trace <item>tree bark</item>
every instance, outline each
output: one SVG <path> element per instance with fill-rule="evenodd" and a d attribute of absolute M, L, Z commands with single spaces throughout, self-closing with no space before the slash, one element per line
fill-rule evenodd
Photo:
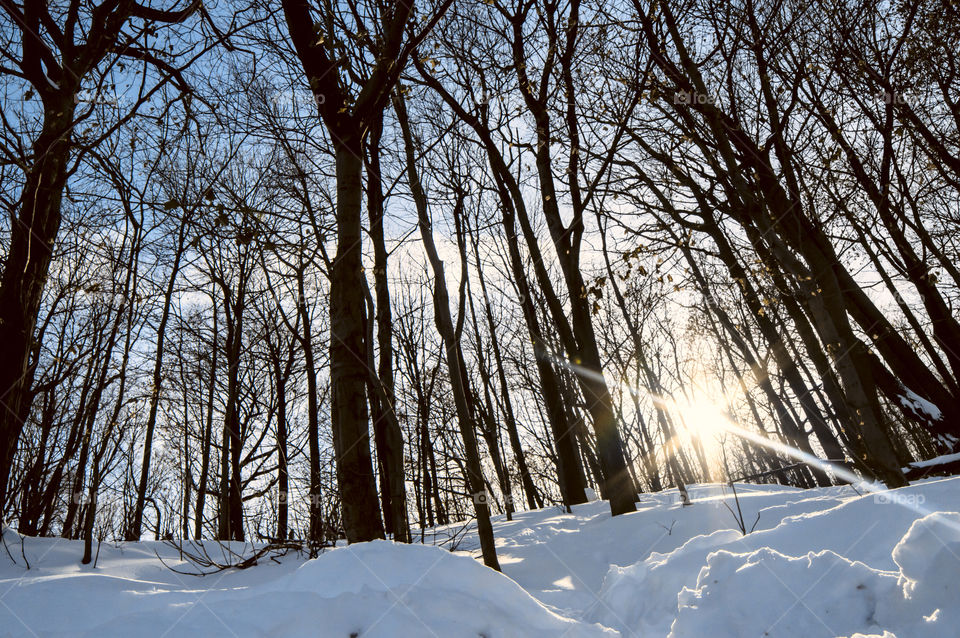
<path fill-rule="evenodd" d="M 6 362 L 0 368 L 0 392 L 5 408 L 0 411 L 0 512 L 4 511 L 7 501 L 7 491 L 13 461 L 24 424 L 20 416 L 29 413 L 33 375 L 30 359 L 37 318 L 54 245 L 61 222 L 61 196 L 66 183 L 71 142 L 71 129 L 75 104 L 73 93 L 45 106 L 43 128 L 32 148 L 37 161 L 26 175 L 20 212 L 10 229 L 10 244 L 0 285 L 0 361 Z"/>
<path fill-rule="evenodd" d="M 404 469 L 403 437 L 395 411 L 393 326 L 388 278 L 388 253 L 386 248 L 384 230 L 384 204 L 380 160 L 380 139 L 382 131 L 382 120 L 373 124 L 367 143 L 367 196 L 371 243 L 374 249 L 374 283 L 376 298 L 375 309 L 378 355 L 375 375 L 371 364 L 371 382 L 377 384 L 380 390 L 371 397 L 378 460 L 380 464 L 381 497 L 386 530 L 397 542 L 410 542 Z M 367 347 L 372 349 L 374 341 L 370 339 Z"/>
<path fill-rule="evenodd" d="M 337 186 L 337 251 L 331 274 L 330 309 L 330 371 L 332 402 L 332 425 L 338 477 L 342 498 L 344 525 L 348 541 L 352 543 L 384 538 L 370 451 L 369 422 L 366 393 L 368 375 L 364 326 L 366 283 L 362 267 L 361 202 L 361 148 L 359 137 L 335 142 Z"/>

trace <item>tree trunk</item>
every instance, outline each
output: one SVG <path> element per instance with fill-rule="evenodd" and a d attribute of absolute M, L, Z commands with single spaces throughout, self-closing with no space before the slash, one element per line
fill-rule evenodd
<path fill-rule="evenodd" d="M 166 328 L 168 323 L 174 290 L 183 251 L 186 228 L 186 223 L 180 223 L 174 259 L 165 290 L 160 320 L 157 330 L 155 355 L 148 415 L 144 439 L 141 471 L 137 489 L 137 495 L 132 522 L 126 536 L 126 540 L 138 540 L 140 536 L 151 460 L 153 438 L 160 400 Z"/>
<path fill-rule="evenodd" d="M 367 145 L 367 195 L 370 236 L 374 251 L 374 284 L 376 296 L 375 313 L 377 332 L 378 360 L 373 382 L 378 384 L 383 396 L 371 399 L 371 407 L 376 406 L 373 416 L 378 460 L 381 467 L 381 487 L 384 522 L 396 542 L 410 542 L 404 469 L 403 436 L 395 412 L 393 328 L 387 268 L 388 258 L 384 233 L 384 209 L 380 167 L 380 137 L 382 130 L 382 120 L 372 126 Z M 367 347 L 372 349 L 374 343 L 371 338 Z"/>
<path fill-rule="evenodd" d="M 33 153 L 37 160 L 26 176 L 19 216 L 11 223 L 9 248 L 0 285 L 0 362 L 0 391 L 6 409 L 0 410 L 0 513 L 6 510 L 8 485 L 13 462 L 24 423 L 20 416 L 29 414 L 32 392 L 33 369 L 29 364 L 37 318 L 54 245 L 61 222 L 61 196 L 66 182 L 71 141 L 70 129 L 75 105 L 73 94 L 45 108 L 43 129 L 34 144 Z"/>
<path fill-rule="evenodd" d="M 206 414 L 201 454 L 201 468 L 198 483 L 194 539 L 202 539 L 203 530 L 205 499 L 206 497 L 212 446 L 214 400 L 216 389 L 217 367 L 217 352 L 218 328 L 217 315 L 215 311 L 212 318 L 213 326 L 211 341 L 211 346 L 208 351 L 210 355 L 210 367 L 208 380 Z M 216 308 L 216 298 L 215 291 L 211 293 L 211 300 Z"/>
<path fill-rule="evenodd" d="M 420 232 L 434 275 L 434 289 L 433 302 L 437 329 L 443 340 L 451 386 L 466 458 L 465 475 L 468 490 L 473 498 L 482 553 L 485 565 L 495 570 L 501 571 L 497 557 L 478 444 L 476 437 L 476 425 L 473 420 L 473 411 L 468 401 L 468 391 L 463 374 L 463 358 L 459 340 L 462 327 L 462 321 L 455 327 L 451 314 L 443 264 L 439 257 L 433 238 L 426 198 L 421 186 L 415 162 L 415 151 L 402 95 L 398 90 L 394 102 L 404 141 L 409 186 L 417 209 Z M 461 275 L 460 313 L 465 312 L 463 294 L 468 274 L 465 270 Z M 460 207 L 465 196 L 460 192 L 456 206 Z"/>
<path fill-rule="evenodd" d="M 298 301 L 298 311 L 303 334 L 298 336 L 304 358 L 307 393 L 308 430 L 307 434 L 309 455 L 309 488 L 308 493 L 309 505 L 309 539 L 313 542 L 323 541 L 323 529 L 321 508 L 322 480 L 320 460 L 319 425 L 319 393 L 313 341 L 313 334 L 310 314 L 307 309 L 305 283 L 305 267 L 301 263 L 297 273 Z"/>
<path fill-rule="evenodd" d="M 366 398 L 368 371 L 366 365 L 366 348 L 364 326 L 366 284 L 362 267 L 361 202 L 362 195 L 361 172 L 361 146 L 358 138 L 350 140 L 337 140 L 336 145 L 337 202 L 336 211 L 337 233 L 337 251 L 331 274 L 330 311 L 330 377 L 332 400 L 332 425 L 338 477 L 342 500 L 343 520 L 348 541 L 352 543 L 384 538 L 369 442 L 369 421 Z"/>

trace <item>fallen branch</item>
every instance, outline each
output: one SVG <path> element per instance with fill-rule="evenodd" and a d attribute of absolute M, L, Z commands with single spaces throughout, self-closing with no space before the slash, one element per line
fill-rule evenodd
<path fill-rule="evenodd" d="M 225 543 L 216 541 L 222 555 L 222 560 L 211 556 L 204 543 L 191 542 L 189 550 L 185 549 L 183 542 L 171 541 L 164 541 L 165 544 L 177 550 L 182 560 L 197 566 L 198 571 L 184 571 L 176 568 L 167 563 L 155 549 L 155 553 L 162 564 L 173 572 L 184 575 L 199 576 L 205 576 L 221 572 L 230 569 L 246 569 L 257 565 L 262 558 L 268 557 L 275 562 L 279 563 L 277 558 L 285 556 L 289 551 L 295 551 L 299 554 L 305 553 L 305 548 L 303 543 L 295 541 L 271 542 L 257 549 L 251 546 L 252 552 L 248 554 L 236 552 Z"/>

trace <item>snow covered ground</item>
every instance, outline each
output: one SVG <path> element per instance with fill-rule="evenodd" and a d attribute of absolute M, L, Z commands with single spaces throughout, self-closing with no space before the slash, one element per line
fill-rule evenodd
<path fill-rule="evenodd" d="M 102 544 L 96 569 L 80 565 L 81 543 L 53 539 L 20 538 L 10 531 L 4 537 L 8 552 L 0 548 L 0 636 L 413 636 L 528 637 L 545 636 L 744 637 L 895 636 L 899 638 L 960 637 L 960 478 L 930 480 L 893 492 L 861 495 L 849 486 L 805 491 L 777 486 L 738 485 L 739 505 L 748 534 L 743 535 L 731 510 L 738 511 L 728 487 L 710 485 L 690 488 L 695 505 L 681 508 L 676 491 L 641 496 L 637 513 L 611 518 L 605 502 L 588 503 L 565 515 L 557 508 L 517 514 L 512 522 L 497 518 L 495 529 L 503 575 L 490 571 L 469 555 L 477 542 L 469 533 L 461 539 L 458 553 L 427 545 L 402 546 L 383 541 L 335 549 L 312 561 L 292 554 L 245 570 L 230 570 L 202 577 L 176 573 L 197 569 L 165 543 Z M 222 555 L 216 544 L 208 544 L 210 554 Z"/>

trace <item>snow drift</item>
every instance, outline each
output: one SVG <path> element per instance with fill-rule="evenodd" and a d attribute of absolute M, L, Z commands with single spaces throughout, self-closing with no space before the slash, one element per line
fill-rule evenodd
<path fill-rule="evenodd" d="M 46 538 L 21 538 L 9 530 L 4 537 L 8 552 L 0 552 L 0 636 L 433 636 L 450 637 L 625 636 L 692 638 L 863 636 L 890 638 L 955 638 L 960 622 L 960 478 L 931 480 L 892 492 L 863 495 L 849 486 L 804 491 L 780 486 L 739 486 L 739 505 L 748 528 L 756 520 L 755 532 L 742 535 L 732 512 L 732 494 L 722 486 L 691 487 L 694 506 L 682 508 L 674 491 L 640 496 L 637 512 L 611 519 L 605 502 L 585 503 L 569 515 L 556 508 L 517 514 L 513 521 L 495 521 L 503 575 L 487 569 L 476 559 L 477 537 L 467 533 L 456 554 L 437 547 L 376 542 L 336 548 L 313 560 L 290 554 L 243 571 L 232 570 L 201 577 L 176 573 L 192 569 L 173 546 L 155 542 L 103 544 L 96 568 L 80 565 L 81 546 L 77 542 Z M 250 546 L 233 545 L 232 552 L 250 552 Z"/>

